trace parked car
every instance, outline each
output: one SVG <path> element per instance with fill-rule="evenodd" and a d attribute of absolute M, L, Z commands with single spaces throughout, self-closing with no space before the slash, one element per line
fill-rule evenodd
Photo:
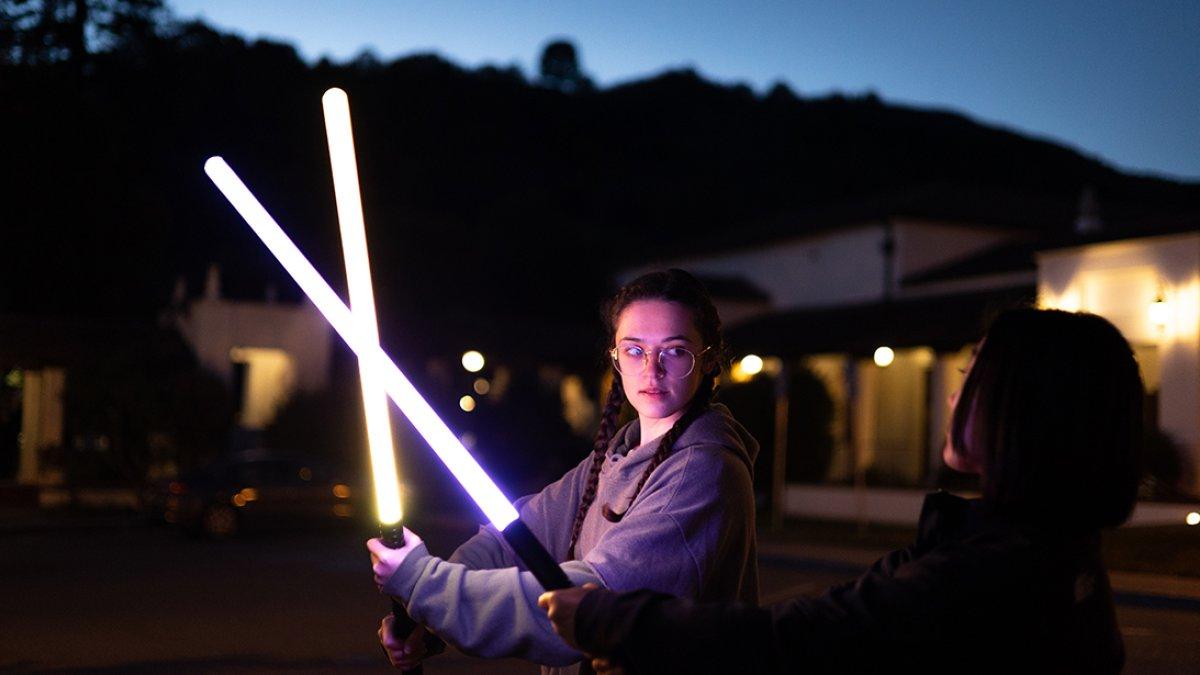
<path fill-rule="evenodd" d="M 173 480 L 161 482 L 154 502 L 161 505 L 163 520 L 192 533 L 218 539 L 231 537 L 246 529 L 301 528 L 351 518 L 362 509 L 360 500 L 365 491 L 347 480 L 346 474 L 318 461 L 293 457 L 268 457 L 258 453 L 224 461 L 199 470 L 188 472 Z"/>

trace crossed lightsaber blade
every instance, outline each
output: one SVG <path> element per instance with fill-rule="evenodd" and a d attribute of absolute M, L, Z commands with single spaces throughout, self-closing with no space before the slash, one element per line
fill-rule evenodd
<path fill-rule="evenodd" d="M 378 342 L 379 336 L 370 270 L 348 99 L 344 91 L 334 88 L 323 94 L 322 102 L 352 315 L 364 337 Z M 387 547 L 398 548 L 405 544 L 399 488 L 386 393 L 365 361 L 359 360 L 361 390 L 381 538 Z M 391 635 L 405 642 L 418 626 L 401 605 L 393 598 Z M 445 643 L 431 638 L 426 640 L 427 648 L 435 652 L 441 651 Z M 406 671 L 413 675 L 423 675 L 423 667 L 417 666 Z"/>
<path fill-rule="evenodd" d="M 208 176 L 358 358 L 372 457 L 372 465 L 381 525 L 398 530 L 401 514 L 394 456 L 386 411 L 380 404 L 384 393 L 393 401 L 546 590 L 562 589 L 572 585 L 566 575 L 518 516 L 516 509 L 380 345 L 370 278 L 360 196 L 346 94 L 334 88 L 323 97 L 339 217 L 353 311 L 341 299 L 225 161 L 219 156 L 210 157 L 203 166 Z"/>

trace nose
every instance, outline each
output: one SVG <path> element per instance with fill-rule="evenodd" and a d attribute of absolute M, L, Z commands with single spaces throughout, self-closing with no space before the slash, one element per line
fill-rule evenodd
<path fill-rule="evenodd" d="M 665 370 L 662 364 L 660 356 L 661 352 L 647 352 L 646 357 L 648 367 L 652 376 L 656 379 L 661 379 L 665 374 Z"/>

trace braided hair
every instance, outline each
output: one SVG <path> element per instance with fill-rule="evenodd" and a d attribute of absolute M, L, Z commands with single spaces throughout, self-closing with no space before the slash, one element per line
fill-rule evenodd
<path fill-rule="evenodd" d="M 661 438 L 655 452 L 638 482 L 630 504 L 635 500 L 652 473 L 668 456 L 679 437 L 690 424 L 706 410 L 715 393 L 717 379 L 724 365 L 725 346 L 722 339 L 719 315 L 706 290 L 699 280 L 683 270 L 670 269 L 644 275 L 623 286 L 605 306 L 603 314 L 609 345 L 615 344 L 616 330 L 621 313 L 633 302 L 641 300 L 663 300 L 680 304 L 691 311 L 695 327 L 700 334 L 702 342 L 716 357 L 703 357 L 696 367 L 705 369 L 700 385 L 684 413 Z M 586 515 L 595 500 L 599 478 L 608 447 L 617 430 L 617 424 L 625 399 L 621 375 L 614 367 L 611 387 L 601 417 L 592 452 L 592 460 L 586 485 L 573 524 L 567 559 L 574 559 L 579 538 Z M 602 508 L 602 515 L 611 522 L 619 522 L 629 507 L 627 503 L 624 511 L 616 512 L 606 503 Z"/>

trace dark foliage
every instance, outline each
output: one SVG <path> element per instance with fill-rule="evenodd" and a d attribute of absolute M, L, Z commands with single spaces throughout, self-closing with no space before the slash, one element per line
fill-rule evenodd
<path fill-rule="evenodd" d="M 104 351 L 72 368 L 65 398 L 68 442 L 54 451 L 62 455 L 53 459 L 66 470 L 69 487 L 118 480 L 140 490 L 153 465 L 173 465 L 183 470 L 214 459 L 226 446 L 235 408 L 226 388 L 216 377 L 201 368 L 180 336 L 171 330 L 147 332 L 141 338 Z"/>
<path fill-rule="evenodd" d="M 791 372 L 789 380 L 788 437 L 788 454 L 786 468 L 787 482 L 823 483 L 828 475 L 834 452 L 834 402 L 823 380 L 807 368 L 799 367 Z"/>
<path fill-rule="evenodd" d="M 196 290 L 210 261 L 222 264 L 224 289 L 232 296 L 260 296 L 266 283 L 276 283 L 285 299 L 299 294 L 200 171 L 207 155 L 223 154 L 326 276 L 340 284 L 341 262 L 319 100 L 325 87 L 340 85 L 351 95 L 383 333 L 413 352 L 417 321 L 467 315 L 480 325 L 498 328 L 497 317 L 517 315 L 589 326 L 612 269 L 729 241 L 768 237 L 828 223 L 807 215 L 849 204 L 951 217 L 970 200 L 973 216 L 1044 229 L 1069 228 L 1082 186 L 1094 186 L 1103 205 L 1140 204 L 1164 211 L 1197 211 L 1200 187 L 1123 174 L 1067 148 L 976 123 L 958 114 L 891 106 L 875 96 L 805 98 L 780 85 L 761 98 L 744 86 L 720 86 L 684 70 L 605 90 L 580 87 L 570 93 L 529 83 L 514 69 L 485 67 L 471 72 L 428 54 L 384 62 L 368 53 L 348 64 L 304 64 L 290 45 L 247 41 L 198 23 L 145 25 L 146 17 L 161 21 L 158 2 L 86 2 L 94 18 L 103 7 L 129 19 L 95 42 L 84 69 L 65 67 L 68 57 L 16 59 L 11 25 L 0 70 L 0 121 L 7 130 L 0 172 L 6 254 L 0 270 L 0 312 L 147 316 L 166 304 L 176 276 L 183 275 Z M 560 47 L 553 67 L 583 77 Z M 38 4 L 11 0 L 0 6 L 11 13 Z"/>
<path fill-rule="evenodd" d="M 356 378 L 344 377 L 337 380 L 335 385 L 316 392 L 297 392 L 280 408 L 271 424 L 263 432 L 262 445 L 281 455 L 323 459 L 334 465 L 343 466 L 355 463 L 367 455 L 367 450 L 360 390 Z"/>

